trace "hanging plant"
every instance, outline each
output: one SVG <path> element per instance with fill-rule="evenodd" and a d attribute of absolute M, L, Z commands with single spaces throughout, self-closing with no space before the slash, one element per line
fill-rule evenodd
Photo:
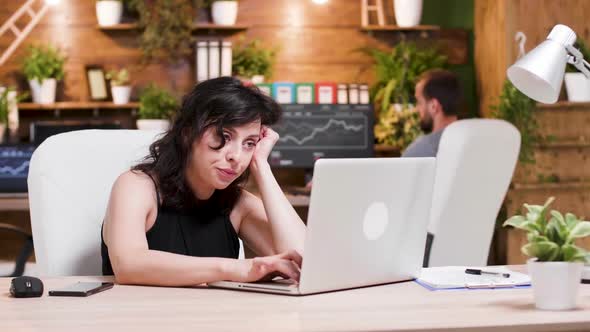
<path fill-rule="evenodd" d="M 167 59 L 172 62 L 176 62 L 191 53 L 191 47 L 194 41 L 191 33 L 193 28 L 194 14 L 196 8 L 194 2 L 185 0 L 129 0 L 130 8 L 139 12 L 139 25 L 143 32 L 141 39 L 141 47 L 145 62 L 149 62 L 158 59 Z"/>
<path fill-rule="evenodd" d="M 498 104 L 492 107 L 492 117 L 505 120 L 513 124 L 519 131 L 521 135 L 521 145 L 519 157 L 519 161 L 523 163 L 535 164 L 535 146 L 543 140 L 538 131 L 539 126 L 534 115 L 536 104 L 533 100 L 521 93 L 510 81 L 506 80 L 501 93 Z"/>

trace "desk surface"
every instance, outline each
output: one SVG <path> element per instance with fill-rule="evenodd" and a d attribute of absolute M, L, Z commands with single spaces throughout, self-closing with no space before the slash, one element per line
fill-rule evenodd
<path fill-rule="evenodd" d="M 29 211 L 29 202 L 27 193 L 0 193 L 0 211 Z M 298 195 L 286 194 L 289 201 L 294 207 L 307 207 L 309 204 L 309 196 L 303 195 Z"/>
<path fill-rule="evenodd" d="M 582 285 L 578 310 L 559 312 L 538 311 L 533 308 L 532 289 L 473 290 L 465 291 L 429 291 L 411 282 L 299 297 L 199 288 L 175 288 L 128 286 L 115 285 L 113 289 L 85 298 L 61 297 L 49 297 L 46 291 L 79 281 L 90 280 L 110 280 L 103 277 L 68 277 L 64 278 L 44 279 L 45 292 L 42 298 L 18 299 L 8 297 L 9 278 L 0 278 L 0 325 L 3 331 L 56 331 L 71 330 L 96 331 L 132 330 L 149 331 L 237 331 L 241 330 L 261 332 L 268 331 L 442 331 L 450 330 L 505 331 L 579 331 L 590 330 L 590 285 Z"/>

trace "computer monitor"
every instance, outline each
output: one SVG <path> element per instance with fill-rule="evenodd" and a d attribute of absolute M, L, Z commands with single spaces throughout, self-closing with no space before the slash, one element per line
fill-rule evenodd
<path fill-rule="evenodd" d="M 373 132 L 374 118 L 373 108 L 369 105 L 332 105 L 310 104 L 300 105 L 290 104 L 282 106 L 284 111 L 282 120 L 272 128 L 281 135 L 269 158 L 271 166 L 276 167 L 313 168 L 315 161 L 320 158 L 357 158 L 374 156 L 374 136 Z"/>
<path fill-rule="evenodd" d="M 30 160 L 35 148 L 35 146 L 31 144 L 0 144 L 0 193 L 27 193 L 27 179 Z"/>

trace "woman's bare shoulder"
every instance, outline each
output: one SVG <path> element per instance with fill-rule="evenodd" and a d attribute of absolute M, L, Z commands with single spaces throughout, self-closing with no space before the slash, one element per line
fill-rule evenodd
<path fill-rule="evenodd" d="M 149 206 L 151 202 L 155 203 L 156 191 L 155 185 L 150 176 L 142 172 L 129 170 L 121 174 L 115 181 L 113 185 L 111 194 L 112 198 L 117 200 L 121 199 L 129 203 L 135 202 L 144 205 L 140 203 L 148 203 Z"/>

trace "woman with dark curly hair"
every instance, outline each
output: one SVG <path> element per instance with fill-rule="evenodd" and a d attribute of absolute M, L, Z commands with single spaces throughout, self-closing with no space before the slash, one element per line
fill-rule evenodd
<path fill-rule="evenodd" d="M 272 173 L 267 159 L 279 135 L 269 127 L 280 119 L 281 107 L 254 87 L 246 87 L 237 80 L 225 77 L 199 83 L 184 99 L 181 108 L 168 131 L 150 146 L 150 152 L 143 162 L 119 176 L 113 185 L 102 230 L 102 245 L 103 275 L 114 275 L 117 283 L 171 286 L 186 286 L 222 280 L 247 282 L 271 278 L 278 275 L 298 281 L 305 234 L 305 226 L 283 193 Z M 253 259 L 239 259 L 239 237 L 259 256 Z M 260 191 L 261 199 L 242 188 L 250 173 L 253 177 Z"/>

